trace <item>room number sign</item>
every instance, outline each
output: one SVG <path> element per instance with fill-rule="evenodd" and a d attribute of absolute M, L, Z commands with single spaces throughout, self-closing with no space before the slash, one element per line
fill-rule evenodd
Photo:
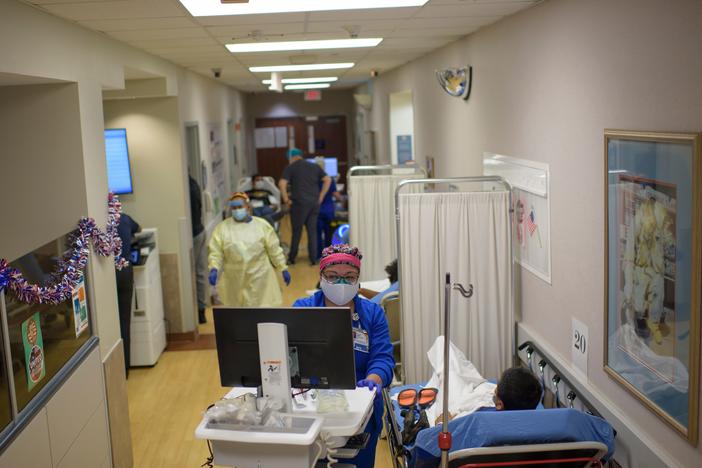
<path fill-rule="evenodd" d="M 588 334 L 588 329 L 583 323 L 572 317 L 571 345 L 572 361 L 575 367 L 587 376 L 588 354 L 589 349 Z"/>

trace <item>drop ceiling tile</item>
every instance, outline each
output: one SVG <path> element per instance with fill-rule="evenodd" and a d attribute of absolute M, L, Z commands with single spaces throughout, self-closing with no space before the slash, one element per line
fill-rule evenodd
<path fill-rule="evenodd" d="M 186 11 L 177 4 L 169 0 L 126 0 L 122 1 L 109 1 L 85 3 L 51 4 L 46 4 L 41 7 L 55 15 L 77 21 L 109 19 L 148 18 L 187 16 Z"/>
<path fill-rule="evenodd" d="M 417 38 L 409 38 L 390 38 L 384 39 L 382 43 L 372 50 L 372 51 L 390 49 L 402 49 L 425 48 L 437 48 L 442 46 L 448 42 L 445 38 L 429 38 L 425 37 Z"/>
<path fill-rule="evenodd" d="M 352 10 L 309 12 L 309 22 L 332 21 L 358 21 L 388 19 L 403 19 L 412 17 L 420 11 L 421 7 L 407 7 L 403 8 L 386 8 L 374 9 Z"/>
<path fill-rule="evenodd" d="M 114 31 L 122 31 L 146 29 L 168 29 L 198 27 L 190 18 L 184 17 L 165 17 L 163 18 L 140 18 L 118 19 L 108 19 L 81 21 L 79 22 L 82 26 L 101 31 L 109 32 Z"/>
<path fill-rule="evenodd" d="M 196 38 L 176 38 L 158 39 L 136 40 L 130 40 L 128 43 L 137 47 L 145 49 L 164 49 L 185 47 L 206 46 L 218 47 L 222 45 L 214 39 L 209 37 L 198 37 Z"/>
<path fill-rule="evenodd" d="M 169 47 L 146 48 L 144 49 L 153 54 L 162 56 L 169 55 L 173 56 L 177 55 L 181 55 L 185 56 L 201 54 L 202 55 L 229 55 L 229 53 L 222 45 L 204 45 L 196 46 Z"/>
<path fill-rule="evenodd" d="M 144 30 L 126 31 L 116 31 L 107 33 L 111 36 L 119 40 L 126 41 L 151 40 L 156 39 L 187 38 L 209 38 L 210 36 L 201 27 L 195 27 L 193 28 L 159 29 L 152 30 L 148 29 Z"/>
<path fill-rule="evenodd" d="M 342 38 L 347 38 L 349 34 L 343 26 L 356 25 L 355 21 L 326 21 L 324 22 L 309 22 L 307 25 L 307 32 L 317 33 L 328 32 L 341 34 Z M 359 34 L 363 35 L 367 37 L 372 32 L 377 32 L 379 33 L 391 31 L 401 23 L 408 20 L 384 20 L 372 21 L 368 20 L 358 24 L 360 28 Z"/>
<path fill-rule="evenodd" d="M 273 24 L 304 22 L 306 19 L 306 13 L 285 13 L 283 14 L 249 15 L 221 16 L 203 17 L 198 17 L 192 18 L 198 23 L 204 26 L 229 26 L 250 25 L 259 26 Z"/>
<path fill-rule="evenodd" d="M 268 24 L 250 25 L 222 26 L 212 26 L 204 28 L 211 34 L 218 37 L 238 37 L 245 36 L 255 30 L 259 30 L 265 39 L 267 35 L 278 36 L 285 34 L 300 34 L 304 33 L 305 22 L 299 22 L 297 23 Z"/>
<path fill-rule="evenodd" d="M 464 36 L 473 31 L 472 27 L 448 28 L 408 28 L 398 27 L 393 31 L 385 35 L 385 38 L 404 38 L 408 37 L 412 38 L 425 37 L 429 38 L 440 37 L 451 37 L 456 38 Z"/>
<path fill-rule="evenodd" d="M 477 3 L 464 1 L 455 6 L 451 5 L 442 6 L 429 4 L 422 9 L 414 18 L 438 18 L 477 16 L 503 16 L 511 14 L 533 5 L 534 1 L 501 2 Z"/>
<path fill-rule="evenodd" d="M 463 27 L 469 29 L 472 27 L 481 27 L 497 21 L 502 18 L 499 16 L 485 16 L 483 17 L 456 17 L 434 18 L 415 18 L 403 21 L 398 27 L 398 29 L 409 28 L 420 30 L 426 28 L 448 28 L 450 29 Z"/>

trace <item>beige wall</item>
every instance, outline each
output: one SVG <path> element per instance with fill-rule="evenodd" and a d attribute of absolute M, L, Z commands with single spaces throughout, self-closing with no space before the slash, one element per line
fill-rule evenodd
<path fill-rule="evenodd" d="M 159 231 L 159 246 L 161 253 L 177 253 L 179 244 L 177 219 L 185 216 L 186 196 L 183 181 L 185 170 L 181 163 L 181 152 L 177 102 L 175 97 L 154 98 L 125 100 L 110 100 L 104 102 L 105 128 L 126 128 L 134 193 L 120 196 L 124 212 L 130 215 L 143 227 L 157 227 Z"/>
<path fill-rule="evenodd" d="M 388 94 L 407 89 L 414 91 L 416 156 L 421 163 L 426 156 L 435 156 L 437 176 L 479 175 L 484 150 L 549 163 L 551 172 L 552 287 L 524 271 L 521 294 L 523 326 L 535 332 L 565 364 L 569 362 L 571 316 L 588 326 L 591 348 L 588 378 L 579 383 L 599 399 L 599 404 L 618 414 L 620 428 L 629 427 L 640 440 L 641 450 L 620 453 L 628 466 L 700 466 L 702 448 L 695 448 L 609 378 L 603 371 L 603 192 L 603 129 L 702 131 L 702 63 L 700 59 L 702 2 L 691 0 L 664 1 L 656 0 L 550 0 L 489 27 L 373 81 L 372 129 L 376 130 L 380 161 L 388 161 Z M 472 96 L 468 102 L 447 96 L 435 81 L 434 69 L 472 64 L 474 73 Z M 659 452 L 662 462 L 651 455 Z"/>

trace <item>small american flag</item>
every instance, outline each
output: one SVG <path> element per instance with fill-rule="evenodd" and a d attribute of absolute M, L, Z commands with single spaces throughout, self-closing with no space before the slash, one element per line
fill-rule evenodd
<path fill-rule="evenodd" d="M 526 226 L 530 234 L 532 237 L 534 233 L 538 227 L 536 223 L 535 222 L 535 216 L 533 206 L 526 220 Z"/>

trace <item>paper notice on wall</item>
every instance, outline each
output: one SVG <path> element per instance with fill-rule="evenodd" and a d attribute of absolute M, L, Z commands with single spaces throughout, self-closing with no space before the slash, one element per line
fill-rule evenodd
<path fill-rule="evenodd" d="M 77 338 L 81 333 L 88 328 L 88 312 L 84 278 L 81 278 L 77 285 L 73 288 L 72 297 L 75 332 Z"/>
<path fill-rule="evenodd" d="M 279 127 L 275 127 L 275 134 L 274 138 L 275 142 L 275 148 L 287 148 L 288 143 L 287 126 L 281 126 Z"/>
<path fill-rule="evenodd" d="M 257 149 L 275 148 L 275 127 L 265 127 L 263 128 L 255 128 L 255 144 Z"/>
<path fill-rule="evenodd" d="M 485 152 L 483 162 L 483 175 L 488 176 L 502 176 L 512 187 L 512 207 L 514 215 L 513 221 L 515 253 L 515 259 L 522 267 L 547 283 L 551 284 L 550 211 L 550 203 L 549 182 L 550 173 L 548 164 Z"/>

